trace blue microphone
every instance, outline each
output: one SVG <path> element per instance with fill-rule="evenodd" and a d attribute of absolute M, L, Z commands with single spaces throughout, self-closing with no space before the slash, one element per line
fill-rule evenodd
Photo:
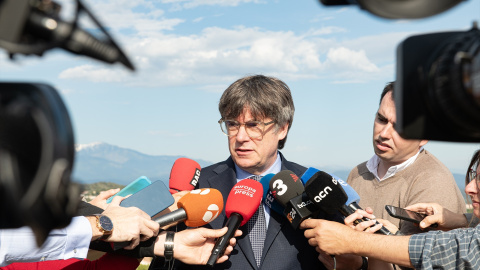
<path fill-rule="evenodd" d="M 272 210 L 282 215 L 283 215 L 284 207 L 283 208 L 277 200 L 276 201 L 271 191 L 269 186 L 271 178 L 276 174 L 271 173 L 262 177 L 260 181 L 263 187 L 263 201 L 267 207 L 268 207 Z"/>

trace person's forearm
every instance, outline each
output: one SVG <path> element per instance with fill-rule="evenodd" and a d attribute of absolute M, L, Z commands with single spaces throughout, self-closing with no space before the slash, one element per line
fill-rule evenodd
<path fill-rule="evenodd" d="M 409 256 L 408 246 L 409 244 L 409 236 L 389 236 L 373 234 L 369 234 L 360 232 L 356 234 L 356 240 L 349 243 L 356 243 L 351 245 L 352 253 L 358 255 L 381 260 L 403 266 L 412 267 Z"/>

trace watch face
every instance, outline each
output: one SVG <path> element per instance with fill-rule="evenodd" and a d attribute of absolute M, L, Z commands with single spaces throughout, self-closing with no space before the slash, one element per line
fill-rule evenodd
<path fill-rule="evenodd" d="M 109 217 L 105 216 L 100 216 L 99 219 L 102 229 L 106 231 L 107 232 L 109 232 L 113 230 L 113 224 Z"/>

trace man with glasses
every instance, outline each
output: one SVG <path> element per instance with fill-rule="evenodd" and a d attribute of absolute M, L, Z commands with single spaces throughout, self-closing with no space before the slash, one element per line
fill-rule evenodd
<path fill-rule="evenodd" d="M 288 132 L 293 122 L 294 106 L 290 90 L 284 82 L 276 78 L 258 75 L 241 78 L 227 88 L 220 99 L 219 108 L 221 118 L 218 122 L 228 141 L 230 156 L 227 160 L 202 169 L 197 188 L 205 188 L 209 187 L 219 189 L 226 201 L 231 189 L 239 181 L 246 178 L 261 177 L 270 173 L 277 173 L 283 170 L 291 170 L 299 176 L 307 169 L 295 163 L 289 162 L 278 150 L 284 148 Z M 262 203 L 254 216 L 241 228 L 243 235 L 237 239 L 237 244 L 232 252 L 228 261 L 214 266 L 213 269 L 239 269 L 243 270 L 256 269 L 288 270 L 297 269 L 326 269 L 317 259 L 318 253 L 310 246 L 300 230 L 293 230 L 285 217 L 265 207 Z M 219 228 L 223 227 L 227 219 L 224 212 L 205 227 Z M 176 264 L 178 269 L 202 269 L 201 267 Z"/>

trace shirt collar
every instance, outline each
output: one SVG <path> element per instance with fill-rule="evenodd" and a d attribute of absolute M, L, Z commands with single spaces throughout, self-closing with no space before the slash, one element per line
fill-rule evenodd
<path fill-rule="evenodd" d="M 264 176 L 271 173 L 275 174 L 281 171 L 281 160 L 280 156 L 277 151 L 277 157 L 273 165 L 263 173 L 262 172 L 261 176 Z M 245 171 L 237 166 L 237 164 L 235 164 L 236 174 L 237 178 L 237 182 L 244 179 L 249 177 L 253 175 L 252 174 L 248 172 Z"/>
<path fill-rule="evenodd" d="M 369 160 L 368 160 L 366 165 L 368 170 L 373 174 L 378 181 L 382 181 L 387 179 L 393 176 L 397 173 L 403 170 L 413 163 L 416 159 L 421 151 L 423 150 L 423 145 L 416 154 L 407 160 L 400 164 L 393 166 L 390 167 L 387 171 L 385 175 L 382 179 L 379 178 L 378 173 L 378 168 L 380 160 L 380 159 L 376 154 Z"/>

